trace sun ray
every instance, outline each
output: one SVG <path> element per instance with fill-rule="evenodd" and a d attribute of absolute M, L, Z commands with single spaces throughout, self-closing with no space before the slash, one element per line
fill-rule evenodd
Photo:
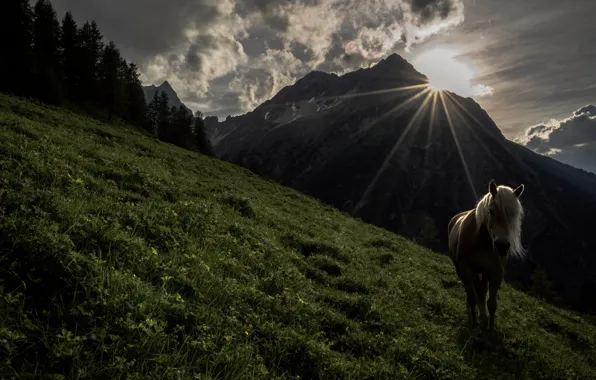
<path fill-rule="evenodd" d="M 364 127 L 363 129 L 366 130 L 370 129 L 373 126 L 383 121 L 388 117 L 406 106 L 425 94 L 430 94 L 431 90 L 426 86 L 423 90 L 418 92 L 388 111 L 382 116 L 376 119 Z"/>
<path fill-rule="evenodd" d="M 432 102 L 430 118 L 427 139 L 425 149 L 424 167 L 426 168 L 428 164 L 430 156 L 430 149 L 434 125 L 436 114 L 436 108 L 438 92 L 433 90 L 432 95 Z M 421 188 L 425 183 L 427 179 L 428 175 L 426 170 Z"/>
<path fill-rule="evenodd" d="M 486 135 L 492 137 L 489 132 L 485 130 L 483 124 L 462 105 L 458 100 L 454 98 L 451 94 L 447 93 L 447 94 L 455 104 L 469 116 L 477 125 L 481 127 L 480 130 Z M 523 167 L 526 167 L 530 172 L 534 171 L 526 165 L 517 155 L 512 154 L 508 147 L 500 140 L 496 139 L 497 143 L 519 164 Z"/>
<path fill-rule="evenodd" d="M 445 94 L 457 107 L 463 111 L 479 126 L 482 133 L 486 134 L 487 135 L 491 135 L 484 129 L 484 125 L 461 104 L 451 93 L 447 92 Z"/>
<path fill-rule="evenodd" d="M 433 95 L 431 110 L 431 115 L 429 125 L 429 130 L 428 132 L 426 145 L 427 151 L 427 155 L 426 155 L 428 158 L 428 147 L 430 146 L 431 142 L 433 129 L 436 116 L 436 108 L 438 92 L 434 92 Z"/>
<path fill-rule="evenodd" d="M 448 124 L 461 161 L 470 187 L 475 199 L 475 202 L 478 201 L 478 196 L 474 187 L 472 179 L 466 162 L 458 139 L 455 132 L 449 112 L 444 100 L 443 92 L 439 92 L 439 96 L 444 110 L 445 112 Z"/>
<path fill-rule="evenodd" d="M 371 182 L 356 205 L 353 211 L 353 214 L 357 213 L 363 206 L 366 199 L 380 177 L 386 168 L 389 162 L 392 158 L 405 138 L 408 134 L 413 125 L 427 105 L 430 98 L 433 93 L 429 91 L 426 91 L 427 95 L 423 102 L 414 115 L 400 136 L 387 156 Z"/>
<path fill-rule="evenodd" d="M 426 83 L 424 84 L 412 85 L 408 86 L 393 88 L 388 89 L 378 90 L 367 92 L 357 93 L 326 97 L 316 98 L 314 99 L 316 100 L 343 99 L 357 97 L 384 94 L 388 93 L 405 91 L 419 89 L 423 89 L 428 86 Z"/>
<path fill-rule="evenodd" d="M 477 131 L 473 128 L 462 114 L 458 109 L 454 107 L 454 111 L 459 118 L 469 130 L 474 138 L 479 144 L 481 147 L 494 162 L 498 166 L 502 168 L 502 164 L 492 153 L 488 148 L 485 143 L 479 135 Z M 453 98 L 450 94 L 447 94 L 447 99 L 452 102 L 456 102 L 457 100 Z"/>

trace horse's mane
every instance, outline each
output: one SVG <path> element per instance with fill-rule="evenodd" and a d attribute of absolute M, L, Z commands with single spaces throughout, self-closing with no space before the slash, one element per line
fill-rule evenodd
<path fill-rule="evenodd" d="M 521 233 L 522 219 L 524 212 L 523 208 L 517 197 L 509 186 L 498 186 L 495 201 L 502 212 L 506 219 L 509 236 L 510 248 L 510 253 L 519 258 L 523 258 L 526 253 L 521 243 Z M 475 210 L 475 216 L 478 228 L 481 228 L 487 222 L 489 214 L 489 206 L 493 198 L 492 194 L 489 191 L 477 204 Z"/>

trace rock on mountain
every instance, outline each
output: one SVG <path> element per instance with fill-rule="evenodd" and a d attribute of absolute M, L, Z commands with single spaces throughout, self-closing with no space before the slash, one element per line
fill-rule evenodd
<path fill-rule="evenodd" d="M 166 92 L 169 98 L 169 105 L 177 107 L 183 106 L 187 107 L 182 103 L 177 94 L 167 80 L 159 86 L 152 85 L 148 86 L 143 86 L 143 89 L 147 103 L 151 101 L 155 93 Z"/>
<path fill-rule="evenodd" d="M 506 139 L 488 114 L 472 98 L 463 98 L 450 92 L 432 93 L 425 85 L 428 80 L 399 55 L 392 55 L 376 65 L 340 76 L 319 72 L 312 72 L 245 115 L 228 118 L 224 121 L 206 120 L 206 130 L 219 157 L 318 198 L 365 221 L 404 235 L 438 251 L 446 251 L 447 225 L 450 218 L 459 211 L 473 208 L 479 197 L 488 191 L 488 183 L 493 178 L 500 184 L 515 186 L 522 183 L 526 185 L 523 201 L 526 211 L 523 227 L 523 243 L 530 255 L 526 261 L 510 260 L 506 279 L 516 285 L 532 286 L 532 272 L 539 268 L 543 269 L 554 286 L 568 303 L 582 310 L 596 311 L 596 217 L 596 177 L 533 152 Z"/>

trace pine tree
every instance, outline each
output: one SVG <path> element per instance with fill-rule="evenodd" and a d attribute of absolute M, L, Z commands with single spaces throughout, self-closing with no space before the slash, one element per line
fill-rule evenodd
<path fill-rule="evenodd" d="M 139 74 L 137 64 L 131 63 L 125 68 L 126 96 L 126 103 L 128 118 L 126 119 L 136 126 L 146 126 L 146 115 L 148 111 L 144 93 L 142 87 L 142 83 L 139 78 Z"/>
<path fill-rule="evenodd" d="M 159 111 L 160 99 L 158 94 L 156 90 L 152 99 L 149 103 L 147 109 L 147 125 L 146 129 L 155 136 L 158 136 L 159 116 Z"/>
<path fill-rule="evenodd" d="M 170 116 L 171 110 L 169 107 L 169 98 L 166 92 L 162 91 L 159 97 L 157 105 L 157 111 L 158 115 L 157 122 L 157 134 L 160 140 L 164 141 L 168 141 L 170 134 Z"/>
<path fill-rule="evenodd" d="M 34 8 L 34 26 L 33 49 L 36 64 L 35 67 L 35 77 L 37 93 L 37 98 L 42 101 L 57 105 L 62 104 L 62 76 L 60 63 L 61 59 L 59 50 L 61 29 L 55 10 L 49 0 L 38 0 Z"/>
<path fill-rule="evenodd" d="M 33 96 L 32 68 L 34 60 L 32 52 L 33 34 L 33 17 L 31 8 L 28 0 L 2 0 L 0 3 L 0 42 L 3 52 L 0 56 L 0 91 L 14 94 L 20 96 Z"/>
<path fill-rule="evenodd" d="M 165 128 L 161 138 L 163 142 L 174 143 L 175 137 L 175 127 L 176 129 L 175 120 L 175 116 L 178 111 L 178 107 L 174 106 L 170 106 L 168 116 L 167 128 Z M 162 95 L 166 93 L 162 92 Z"/>
<path fill-rule="evenodd" d="M 61 49 L 62 55 L 61 60 L 62 68 L 62 72 L 64 76 L 64 90 L 66 98 L 76 102 L 78 93 L 80 92 L 80 70 L 79 65 L 81 44 L 79 38 L 77 25 L 71 13 L 67 12 L 62 22 L 61 33 Z"/>
<path fill-rule="evenodd" d="M 215 156 L 214 151 L 212 145 L 210 141 L 207 137 L 205 131 L 205 127 L 203 118 L 203 114 L 198 110 L 195 115 L 194 129 L 193 133 L 194 135 L 195 145 L 198 151 L 206 155 L 211 156 Z"/>
<path fill-rule="evenodd" d="M 171 132 L 169 136 L 169 142 L 185 149 L 194 150 L 195 147 L 192 129 L 193 121 L 193 115 L 191 110 L 182 105 L 178 108 L 172 109 L 172 113 Z"/>
<path fill-rule="evenodd" d="M 79 37 L 81 42 L 80 60 L 81 80 L 81 89 L 80 98 L 85 102 L 95 104 L 99 104 L 99 71 L 98 73 L 99 62 L 103 49 L 102 36 L 96 23 L 93 21 L 90 23 L 86 21 L 79 33 Z"/>
<path fill-rule="evenodd" d="M 103 50 L 99 63 L 98 76 L 100 105 L 108 111 L 111 117 L 125 117 L 125 72 L 122 71 L 123 61 L 119 51 L 116 47 L 114 42 L 110 41 Z"/>

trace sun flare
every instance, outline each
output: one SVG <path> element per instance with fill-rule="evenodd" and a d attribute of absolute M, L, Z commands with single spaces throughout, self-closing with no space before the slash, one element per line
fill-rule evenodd
<path fill-rule="evenodd" d="M 416 69 L 427 76 L 429 80 L 429 88 L 434 91 L 450 91 L 465 97 L 479 97 L 492 95 L 493 91 L 492 87 L 481 84 L 473 84 L 476 74 L 476 72 L 472 66 L 459 57 L 461 53 L 458 48 L 450 47 L 439 47 L 424 51 L 417 55 L 411 60 Z"/>

